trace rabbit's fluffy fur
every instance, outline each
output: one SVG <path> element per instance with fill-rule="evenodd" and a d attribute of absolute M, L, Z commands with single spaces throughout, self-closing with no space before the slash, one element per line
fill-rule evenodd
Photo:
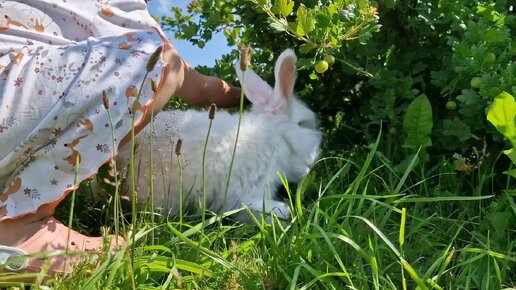
<path fill-rule="evenodd" d="M 239 137 L 227 196 L 225 201 L 226 184 L 238 125 L 238 114 L 231 114 L 225 111 L 218 111 L 213 121 L 207 148 L 205 164 L 206 194 L 206 206 L 208 210 L 216 212 L 240 208 L 245 204 L 254 214 L 274 212 L 281 219 L 290 219 L 290 210 L 287 204 L 277 199 L 276 192 L 281 183 L 276 173 L 284 174 L 289 182 L 297 182 L 308 172 L 318 157 L 321 138 L 321 133 L 316 129 L 316 115 L 293 95 L 293 90 L 296 72 L 296 56 L 292 50 L 286 50 L 278 58 L 275 68 L 276 84 L 274 90 L 250 69 L 246 69 L 244 90 L 247 98 L 253 103 L 251 110 L 243 114 Z M 203 149 L 208 131 L 209 123 L 208 113 L 204 111 L 188 110 L 186 111 L 165 111 L 158 114 L 154 120 L 153 128 L 147 127 L 137 137 L 136 162 L 138 200 L 144 203 L 147 199 L 149 180 L 149 149 L 152 149 L 153 159 L 152 169 L 154 205 L 171 214 L 179 214 L 179 181 L 178 158 L 175 153 L 175 146 L 178 139 L 182 140 L 182 159 L 183 209 L 198 210 L 203 199 L 202 164 Z M 127 147 L 118 156 L 118 163 L 123 165 L 128 163 L 129 153 Z M 251 220 L 246 210 L 239 212 L 236 218 L 245 222 Z M 235 68 L 241 82 L 244 76 L 237 64 Z"/>

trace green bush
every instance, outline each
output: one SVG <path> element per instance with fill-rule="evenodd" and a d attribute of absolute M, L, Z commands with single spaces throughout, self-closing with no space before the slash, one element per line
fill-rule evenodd
<path fill-rule="evenodd" d="M 186 13 L 175 7 L 173 16 L 161 18 L 164 27 L 175 32 L 176 37 L 186 39 L 200 46 L 210 39 L 215 31 L 224 31 L 229 44 L 248 43 L 254 48 L 253 63 L 256 69 L 270 75 L 272 58 L 286 47 L 294 47 L 300 55 L 299 63 L 302 69 L 299 75 L 298 88 L 302 97 L 319 113 L 326 136 L 328 154 L 338 155 L 357 144 L 370 144 L 381 126 L 392 141 L 401 145 L 393 148 L 403 153 L 391 155 L 393 162 L 399 163 L 422 146 L 425 160 L 447 158 L 455 162 L 457 171 L 475 167 L 477 162 L 464 157 L 486 145 L 486 154 L 492 151 L 495 157 L 502 146 L 500 135 L 486 122 L 486 108 L 500 91 L 516 94 L 516 43 L 514 39 L 516 24 L 515 16 L 510 14 L 509 1 L 398 1 L 394 0 L 368 1 L 301 1 L 280 0 L 224 1 L 200 0 L 191 3 Z M 211 72 L 226 78 L 232 77 L 231 61 L 237 56 L 235 52 L 223 58 Z M 315 64 L 330 55 L 337 59 L 326 72 L 319 74 L 314 69 Z M 460 166 L 462 160 L 468 167 Z"/>

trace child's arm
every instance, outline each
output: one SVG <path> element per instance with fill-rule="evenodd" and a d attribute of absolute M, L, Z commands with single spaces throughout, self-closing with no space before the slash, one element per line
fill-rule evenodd
<path fill-rule="evenodd" d="M 212 103 L 214 103 L 219 107 L 229 107 L 238 105 L 240 97 L 240 88 L 231 86 L 223 80 L 216 77 L 203 75 L 197 71 L 181 59 L 184 73 L 184 80 L 182 85 L 178 92 L 178 96 L 186 102 L 191 105 L 207 107 Z"/>

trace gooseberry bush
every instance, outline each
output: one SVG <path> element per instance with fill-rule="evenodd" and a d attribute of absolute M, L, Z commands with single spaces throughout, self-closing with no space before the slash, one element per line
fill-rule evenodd
<path fill-rule="evenodd" d="M 186 12 L 174 7 L 172 16 L 165 16 L 160 20 L 165 28 L 173 31 L 177 38 L 185 39 L 201 47 L 217 32 L 223 32 L 230 46 L 248 42 L 253 49 L 253 67 L 263 75 L 271 75 L 271 64 L 274 56 L 287 47 L 294 47 L 300 56 L 299 63 L 298 92 L 319 114 L 326 136 L 328 154 L 338 154 L 358 145 L 371 143 L 380 130 L 399 145 L 386 150 L 400 151 L 390 157 L 394 163 L 402 164 L 421 148 L 422 161 L 444 158 L 455 164 L 455 169 L 474 168 L 479 158 L 461 158 L 483 150 L 487 156 L 491 149 L 496 157 L 503 139 L 486 120 L 486 111 L 495 96 L 504 91 L 515 96 L 516 90 L 516 42 L 514 38 L 516 23 L 509 1 L 422 1 L 414 2 L 397 0 L 363 1 L 309 1 L 271 0 L 225 1 L 199 0 L 191 2 Z M 213 69 L 203 68 L 226 79 L 234 78 L 231 63 L 237 56 L 236 51 L 222 58 Z"/>

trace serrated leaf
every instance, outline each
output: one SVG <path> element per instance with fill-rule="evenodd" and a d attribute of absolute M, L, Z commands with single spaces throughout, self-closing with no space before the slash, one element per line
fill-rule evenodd
<path fill-rule="evenodd" d="M 271 4 L 270 0 L 255 0 L 257 1 L 252 1 L 263 7 L 267 9 L 270 9 L 272 5 Z"/>
<path fill-rule="evenodd" d="M 285 27 L 287 26 L 287 22 L 283 19 L 281 19 L 269 18 L 270 25 L 274 30 L 278 32 L 282 32 L 286 30 Z"/>
<path fill-rule="evenodd" d="M 479 98 L 480 98 L 476 92 L 477 91 L 475 91 L 471 89 L 463 89 L 461 92 L 461 96 L 460 94 L 457 98 L 457 100 L 466 106 L 469 106 L 478 102 Z"/>
<path fill-rule="evenodd" d="M 297 11 L 296 26 L 296 28 L 295 33 L 299 36 L 301 37 L 306 35 L 312 31 L 315 27 L 315 22 L 313 18 L 308 14 L 310 14 L 309 12 L 304 5 L 300 5 Z"/>
<path fill-rule="evenodd" d="M 329 16 L 331 16 L 336 13 L 338 12 L 338 10 L 336 6 L 334 5 L 336 4 L 330 3 L 327 8 L 327 9 Z"/>
<path fill-rule="evenodd" d="M 458 118 L 457 117 L 452 120 L 447 119 L 443 121 L 443 125 L 442 134 L 446 136 L 450 136 L 457 137 L 460 141 L 464 141 L 470 138 L 471 134 L 470 129 L 470 127 L 463 122 Z"/>
<path fill-rule="evenodd" d="M 294 2 L 293 1 L 285 0 L 277 0 L 276 3 L 276 8 L 282 17 L 287 17 L 292 11 L 294 6 Z"/>
<path fill-rule="evenodd" d="M 197 35 L 198 32 L 200 27 L 196 24 L 192 22 L 189 23 L 181 26 L 181 28 L 185 38 L 188 39 L 193 37 Z"/>
<path fill-rule="evenodd" d="M 310 43 L 306 43 L 302 44 L 299 48 L 299 51 L 304 54 L 306 54 L 308 53 L 312 50 L 317 48 L 318 47 Z"/>
<path fill-rule="evenodd" d="M 301 70 L 307 69 L 313 67 L 313 59 L 309 58 L 298 58 L 297 63 L 298 69 Z"/>
<path fill-rule="evenodd" d="M 430 133 L 431 133 L 433 125 L 431 104 L 426 96 L 423 94 L 414 99 L 408 107 L 403 122 L 403 128 L 407 136 L 404 146 L 411 148 L 427 147 L 431 145 Z"/>
<path fill-rule="evenodd" d="M 516 144 L 516 127 L 515 123 L 516 111 L 516 103 L 513 97 L 509 93 L 503 92 L 495 97 L 493 102 L 491 106 L 488 111 L 487 118 L 490 123 L 494 125 L 497 130 L 506 138 L 510 141 L 514 148 Z"/>
<path fill-rule="evenodd" d="M 510 212 L 504 211 L 506 212 L 498 212 L 498 211 L 490 214 L 489 221 L 490 219 L 491 224 L 495 230 L 498 234 L 502 234 L 504 232 L 508 229 L 510 224 L 509 224 L 511 217 L 512 216 Z"/>
<path fill-rule="evenodd" d="M 477 92 L 471 89 L 464 89 L 461 91 L 461 95 L 457 96 L 457 101 L 461 104 L 459 112 L 462 116 L 478 119 L 479 114 L 483 114 L 482 113 L 484 107 L 484 103 L 481 97 L 477 93 Z"/>

